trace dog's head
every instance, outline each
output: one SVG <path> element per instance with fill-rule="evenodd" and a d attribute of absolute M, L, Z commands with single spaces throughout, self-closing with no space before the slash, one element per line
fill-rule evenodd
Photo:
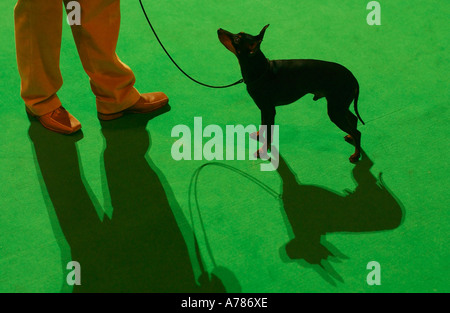
<path fill-rule="evenodd" d="M 220 41 L 225 47 L 239 58 L 251 57 L 252 56 L 259 51 L 261 43 L 264 37 L 265 32 L 269 25 L 266 25 L 257 36 L 250 35 L 246 33 L 241 32 L 237 34 L 234 34 L 225 30 L 221 29 L 218 30 L 218 36 Z"/>

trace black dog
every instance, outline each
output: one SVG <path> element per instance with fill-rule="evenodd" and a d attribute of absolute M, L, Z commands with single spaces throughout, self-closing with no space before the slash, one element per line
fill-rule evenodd
<path fill-rule="evenodd" d="M 225 47 L 237 56 L 240 64 L 242 75 L 248 91 L 261 112 L 262 125 L 269 129 L 263 147 L 258 151 L 259 155 L 270 149 L 272 138 L 272 127 L 275 121 L 276 106 L 289 104 L 309 93 L 314 94 L 315 101 L 323 97 L 327 99 L 328 114 L 332 122 L 336 124 L 341 130 L 348 134 L 344 140 L 355 144 L 355 152 L 350 158 L 351 163 L 357 162 L 360 157 L 361 134 L 357 129 L 358 118 L 364 124 L 357 110 L 357 104 L 359 92 L 359 86 L 357 80 L 349 70 L 339 64 L 323 61 L 306 59 L 288 60 L 277 60 L 269 61 L 259 49 L 266 30 L 269 25 L 266 25 L 257 37 L 244 33 L 233 34 L 222 29 L 218 30 L 219 39 Z M 356 116 L 349 109 L 353 99 Z M 256 135 L 258 139 L 262 134 L 264 127 Z"/>

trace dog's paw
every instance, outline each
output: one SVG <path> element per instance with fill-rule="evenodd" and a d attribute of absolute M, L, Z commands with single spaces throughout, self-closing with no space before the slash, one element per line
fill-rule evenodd
<path fill-rule="evenodd" d="M 354 154 L 350 156 L 349 161 L 352 163 L 356 163 L 360 160 L 361 154 L 359 153 L 354 153 Z"/>
<path fill-rule="evenodd" d="M 269 156 L 267 152 L 267 149 L 261 148 L 254 153 L 255 158 L 259 159 L 268 160 L 269 158 Z"/>

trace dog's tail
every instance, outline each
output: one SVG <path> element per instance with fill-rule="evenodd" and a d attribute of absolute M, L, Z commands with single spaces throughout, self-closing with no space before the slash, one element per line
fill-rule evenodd
<path fill-rule="evenodd" d="M 364 125 L 365 125 L 364 121 L 362 119 L 359 114 L 357 107 L 358 100 L 359 96 L 359 85 L 358 82 L 355 90 L 354 107 L 355 112 L 358 118 L 362 123 Z"/>

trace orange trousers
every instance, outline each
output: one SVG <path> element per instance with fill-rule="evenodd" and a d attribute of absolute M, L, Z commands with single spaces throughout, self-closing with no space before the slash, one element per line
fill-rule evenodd
<path fill-rule="evenodd" d="M 36 115 L 40 116 L 50 112 L 62 105 L 57 94 L 63 83 L 59 66 L 60 62 L 60 56 L 63 16 L 63 9 L 62 5 L 66 6 L 69 0 L 18 0 L 14 10 L 16 49 L 18 68 L 21 79 L 21 96 L 24 100 L 27 107 Z M 71 26 L 72 32 L 83 67 L 90 79 L 91 88 L 96 97 L 97 111 L 106 114 L 119 112 L 131 106 L 139 100 L 140 94 L 134 87 L 135 77 L 130 68 L 120 61 L 115 51 L 119 35 L 120 21 L 120 0 L 78 0 L 81 7 L 81 25 Z"/>

